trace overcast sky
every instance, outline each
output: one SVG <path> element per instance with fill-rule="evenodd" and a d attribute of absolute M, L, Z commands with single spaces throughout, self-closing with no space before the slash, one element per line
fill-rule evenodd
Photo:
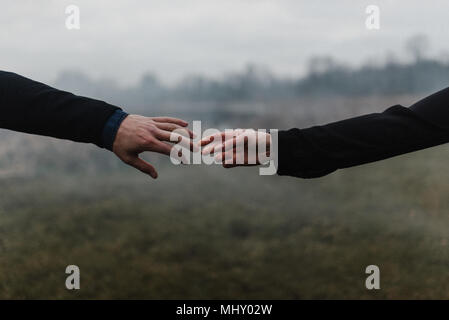
<path fill-rule="evenodd" d="M 402 55 L 405 38 L 418 34 L 427 34 L 431 41 L 431 55 L 441 55 L 449 50 L 449 21 L 446 16 L 449 11 L 449 0 L 371 1 L 339 0 L 332 1 L 262 0 L 93 0 L 72 1 L 58 0 L 35 1 L 29 0 L 13 1 L 1 0 L 0 19 L 0 69 L 18 72 L 42 81 L 53 82 L 61 70 L 79 70 L 95 78 L 115 78 L 120 84 L 131 85 L 137 81 L 144 71 L 156 72 L 165 83 L 172 83 L 186 74 L 199 73 L 211 76 L 218 76 L 224 72 L 240 70 L 249 62 L 265 65 L 278 74 L 296 76 L 304 73 L 309 56 L 329 54 L 341 60 L 355 65 L 370 58 L 383 58 L 387 50 Z M 370 31 L 365 28 L 365 8 L 372 3 L 380 7 L 380 30 Z M 67 30 L 65 8 L 71 4 L 79 5 L 81 16 L 81 30 Z"/>

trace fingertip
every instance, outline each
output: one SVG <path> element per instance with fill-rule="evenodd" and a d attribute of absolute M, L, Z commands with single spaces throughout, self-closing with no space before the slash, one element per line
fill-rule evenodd
<path fill-rule="evenodd" d="M 214 153 L 210 151 L 212 150 L 205 149 L 207 150 L 203 150 L 202 153 L 202 155 L 211 155 Z"/>
<path fill-rule="evenodd" d="M 214 142 L 214 137 L 212 136 L 208 137 L 206 137 L 201 140 L 200 142 L 203 144 L 207 144 L 212 142 L 213 140 Z"/>
<path fill-rule="evenodd" d="M 150 175 L 153 179 L 157 179 L 158 178 L 158 174 L 157 171 L 152 171 L 149 173 Z"/>
<path fill-rule="evenodd" d="M 204 154 L 214 154 L 215 152 L 215 148 L 213 146 L 209 146 L 209 147 L 204 148 L 202 152 Z"/>

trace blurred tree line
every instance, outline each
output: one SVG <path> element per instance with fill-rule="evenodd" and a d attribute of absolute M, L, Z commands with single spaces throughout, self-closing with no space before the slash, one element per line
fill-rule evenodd
<path fill-rule="evenodd" d="M 106 99 L 111 102 L 137 106 L 152 103 L 159 103 L 165 101 L 211 101 L 226 102 L 293 98 L 298 96 L 317 95 L 360 96 L 367 95 L 416 94 L 431 92 L 449 85 L 449 60 L 442 58 L 427 57 L 429 42 L 426 36 L 419 35 L 408 39 L 405 45 L 406 52 L 412 58 L 407 62 L 402 62 L 390 53 L 382 63 L 367 62 L 359 67 L 352 67 L 339 62 L 329 56 L 322 56 L 312 57 L 309 61 L 306 75 L 300 78 L 284 79 L 276 76 L 264 67 L 250 64 L 241 72 L 227 74 L 218 79 L 214 79 L 199 75 L 192 75 L 186 77 L 174 86 L 170 87 L 163 85 L 154 73 L 146 73 L 135 87 L 121 88 L 114 82 L 110 80 L 94 81 L 82 73 L 69 71 L 63 72 L 55 82 L 55 86 L 82 94 Z"/>

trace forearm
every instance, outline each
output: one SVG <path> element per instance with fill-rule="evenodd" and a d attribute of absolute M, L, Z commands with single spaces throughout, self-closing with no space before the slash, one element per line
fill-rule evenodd
<path fill-rule="evenodd" d="M 118 108 L 102 101 L 74 95 L 70 93 L 56 89 L 13 73 L 0 71 L 0 111 L 2 115 L 0 119 L 0 127 L 7 129 L 29 133 L 42 135 L 82 142 L 94 143 L 101 147 L 103 146 L 103 131 L 107 121 Z"/>
<path fill-rule="evenodd" d="M 449 89 L 445 89 L 423 100 L 408 108 L 397 105 L 390 108 L 383 112 L 353 118 L 321 126 L 317 126 L 305 129 L 294 129 L 279 132 L 279 155 L 278 174 L 309 178 L 319 177 L 340 169 L 376 161 L 449 142 Z"/>

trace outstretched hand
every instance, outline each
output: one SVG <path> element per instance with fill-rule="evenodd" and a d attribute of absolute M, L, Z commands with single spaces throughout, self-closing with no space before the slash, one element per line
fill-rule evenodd
<path fill-rule="evenodd" d="M 184 145 L 191 146 L 191 137 L 193 137 L 193 133 L 187 129 L 188 123 L 181 119 L 166 117 L 146 117 L 138 115 L 129 115 L 124 119 L 119 128 L 113 144 L 113 152 L 124 162 L 129 165 L 134 167 L 142 172 L 147 174 L 156 179 L 158 176 L 156 169 L 149 163 L 139 157 L 139 154 L 145 151 L 151 151 L 167 155 L 170 155 L 173 145 L 167 142 L 174 141 L 169 139 L 173 131 L 179 129 L 184 129 L 176 132 L 184 131 L 185 135 L 178 135 L 176 143 L 180 143 Z"/>
<path fill-rule="evenodd" d="M 230 168 L 238 166 L 251 166 L 263 164 L 270 158 L 271 135 L 269 133 L 256 131 L 252 129 L 236 129 L 229 131 L 221 132 L 204 138 L 199 142 L 200 146 L 206 146 L 202 151 L 202 155 L 209 155 L 214 154 L 215 160 L 222 163 L 224 168 Z"/>

